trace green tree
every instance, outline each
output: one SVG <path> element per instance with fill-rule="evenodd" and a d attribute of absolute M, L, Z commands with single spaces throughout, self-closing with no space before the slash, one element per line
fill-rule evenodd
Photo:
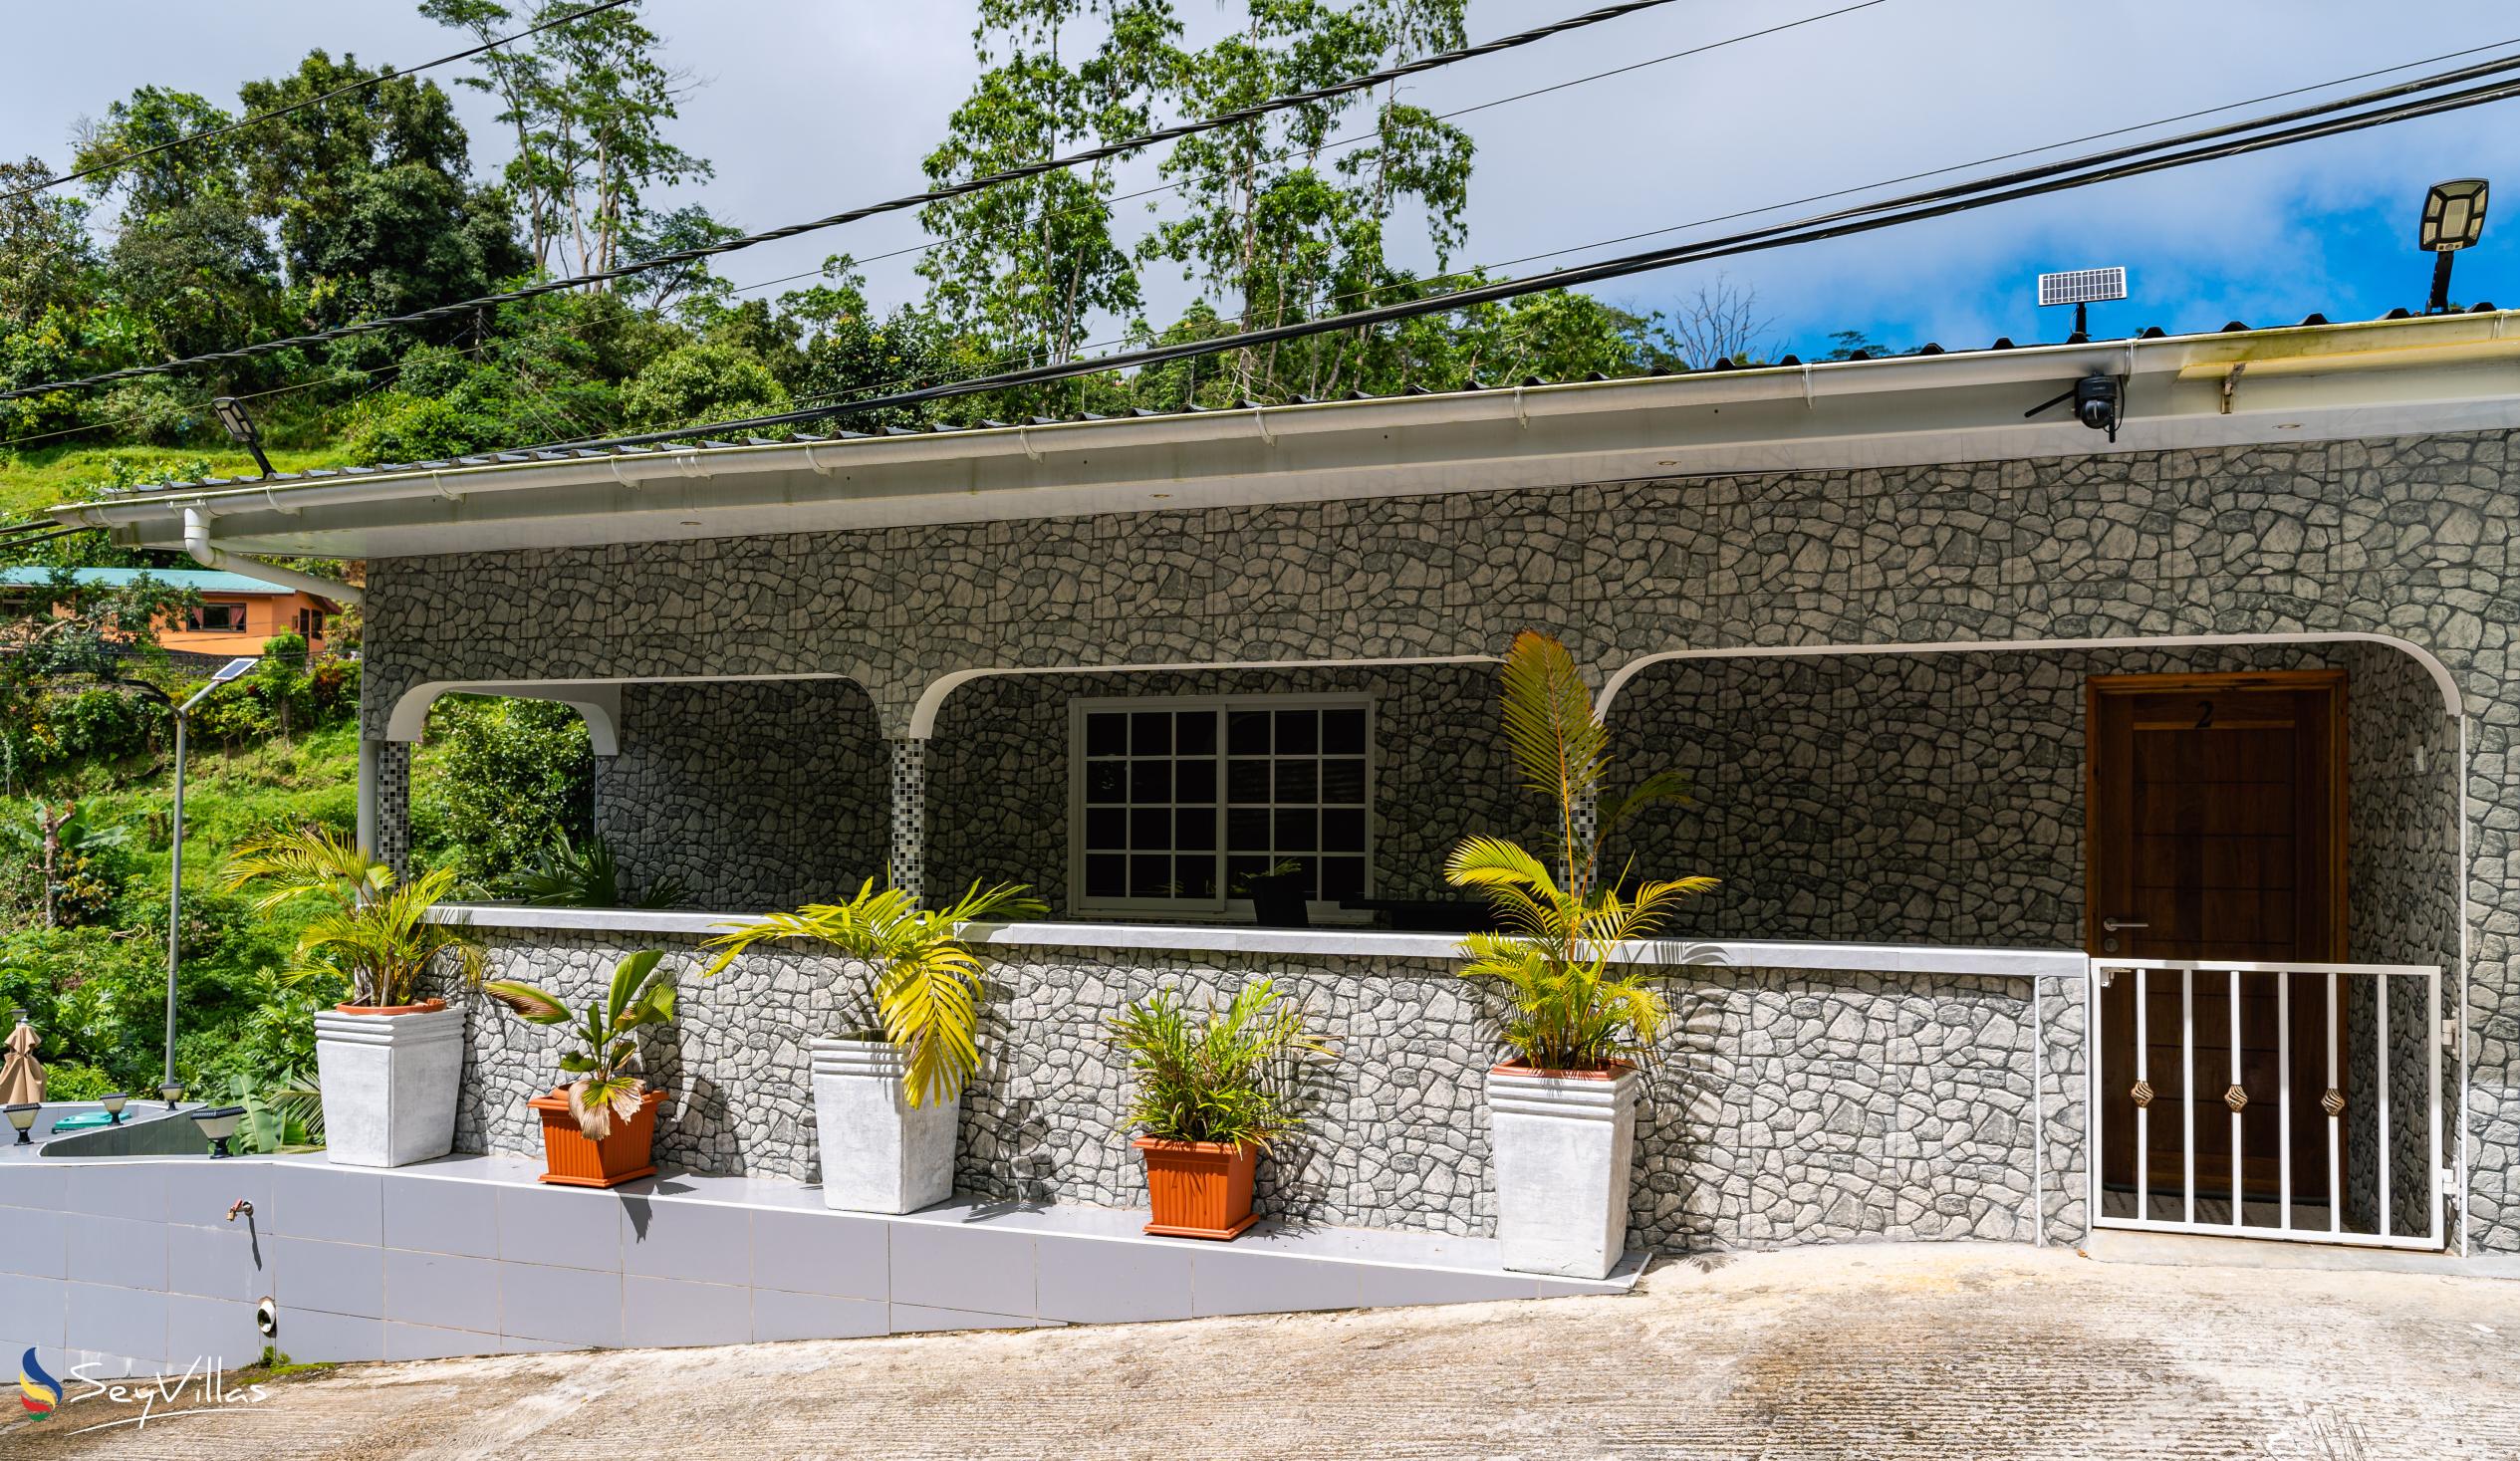
<path fill-rule="evenodd" d="M 790 403 L 787 391 L 756 357 L 724 344 L 700 344 L 679 348 L 656 361 L 631 381 L 624 397 L 626 419 L 634 429 L 653 430 L 781 411 Z"/>
<path fill-rule="evenodd" d="M 1090 141 L 1109 141 L 1147 129 L 1157 96 L 1180 62 L 1174 44 L 1180 29 L 1168 0 L 983 0 L 973 42 L 986 70 L 949 120 L 947 137 L 923 162 L 930 181 L 944 183 L 1040 161 Z M 1134 262 L 1111 231 L 1112 161 L 1061 169 L 928 205 L 921 220 L 937 241 L 917 266 L 931 287 L 930 305 L 951 327 L 977 337 L 989 351 L 1028 364 L 1061 363 L 1076 356 L 1087 319 L 1098 313 L 1128 316 L 1141 308 Z M 1100 25 L 1102 37 L 1073 66 L 1061 47 L 1082 20 Z"/>
<path fill-rule="evenodd" d="M 414 777 L 413 838 L 415 860 L 426 867 L 452 870 L 467 882 L 489 885 L 529 862 L 561 833 L 580 840 L 592 837 L 594 759 L 584 722 L 570 708 L 552 702 L 449 696 L 432 708 L 427 733 L 431 741 L 430 775 Z"/>

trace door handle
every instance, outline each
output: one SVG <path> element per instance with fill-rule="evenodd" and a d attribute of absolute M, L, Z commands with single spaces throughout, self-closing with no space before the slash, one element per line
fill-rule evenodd
<path fill-rule="evenodd" d="M 2102 921 L 2102 926 L 2105 931 L 2115 933 L 2123 930 L 2138 929 L 2145 929 L 2150 926 L 2148 921 L 2125 919 L 2114 917 L 2105 917 Z"/>

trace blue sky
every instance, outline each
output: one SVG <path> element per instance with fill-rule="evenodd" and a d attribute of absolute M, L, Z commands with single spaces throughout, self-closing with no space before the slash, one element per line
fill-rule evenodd
<path fill-rule="evenodd" d="M 2504 0 L 2437 0 L 2419 7 L 2342 0 L 2120 0 L 2101 7 L 2042 0 L 1886 0 L 1860 12 L 1469 117 L 1480 150 L 1462 264 L 1500 260 L 1985 156 L 2520 36 L 2520 15 Z M 2034 309 L 2031 277 L 2043 269 L 2127 264 L 2138 298 L 2095 315 L 2096 331 L 2294 321 L 2315 310 L 2345 320 L 2422 304 L 2429 264 L 2410 244 L 2421 192 L 2438 177 L 2481 173 L 2512 188 L 2482 246 L 2460 263 L 2458 298 L 2520 302 L 2520 109 L 2503 106 L 1866 237 L 1624 281 L 1599 292 L 1630 307 L 1665 308 L 1717 280 L 1754 292 L 1777 348 L 1808 350 L 1843 328 L 1900 346 L 2062 338 L 2068 317 Z M 975 76 L 969 0 L 645 0 L 644 12 L 694 79 L 677 139 L 718 162 L 718 177 L 683 194 L 748 227 L 769 226 L 919 186 L 918 161 Z M 19 6 L 10 21 L 18 55 L 50 57 L 0 89 L 0 149 L 62 161 L 77 122 L 145 81 L 179 84 L 231 104 L 238 81 L 284 71 L 310 45 L 408 66 L 459 45 L 398 0 L 261 0 L 250 6 L 123 0 L 109 6 Z M 1423 79 L 1411 98 L 1445 111 L 1837 8 L 1852 0 L 1686 0 Z M 806 270 L 842 247 L 863 257 L 920 241 L 914 222 L 901 216 L 731 257 L 722 270 L 740 285 Z M 1491 37 L 1584 8 L 1588 0 L 1472 0 L 1470 34 Z M 869 271 L 879 299 L 902 298 L 918 286 L 904 259 Z M 464 94 L 481 163 L 501 160 L 487 103 Z M 1223 24 L 1217 6 L 1179 0 L 1195 34 Z M 1178 280 L 1149 275 L 1159 314 L 1187 298 Z"/>

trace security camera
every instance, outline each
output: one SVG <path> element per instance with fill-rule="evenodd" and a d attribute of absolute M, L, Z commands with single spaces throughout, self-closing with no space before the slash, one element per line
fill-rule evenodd
<path fill-rule="evenodd" d="M 2122 418 L 2123 384 L 2118 378 L 2102 373 L 2095 373 L 2077 380 L 2070 388 L 2023 412 L 2025 419 L 2034 418 L 2054 407 L 2071 402 L 2077 418 L 2089 429 L 2106 431 L 2113 444 Z"/>
<path fill-rule="evenodd" d="M 2073 395 L 2076 415 L 2087 428 L 2106 431 L 2113 444 L 2121 417 L 2122 389 L 2117 379 L 2106 375 L 2092 375 L 2077 381 Z"/>

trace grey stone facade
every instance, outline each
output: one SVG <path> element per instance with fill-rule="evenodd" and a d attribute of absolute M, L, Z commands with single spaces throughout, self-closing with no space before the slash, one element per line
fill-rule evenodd
<path fill-rule="evenodd" d="M 595 826 L 620 855 L 633 887 L 670 876 L 683 882 L 698 907 L 745 909 L 784 907 L 853 890 L 868 877 L 883 878 L 881 849 L 889 833 L 880 790 L 884 762 L 873 708 L 863 689 L 847 680 L 822 679 L 627 685 L 621 694 L 620 753 L 599 762 Z"/>
<path fill-rule="evenodd" d="M 2034 1170 L 2052 1238 L 2072 1242 L 2086 1227 L 2081 1147 L 2080 980 L 1675 968 L 1658 971 L 1675 1014 L 1639 1123 L 1631 1241 L 1684 1250 L 1875 1238 L 2030 1240 Z M 1496 1057 L 1484 995 L 1441 962 L 1011 948 L 993 955 L 982 1076 L 964 1095 L 956 1187 L 981 1198 L 1139 1206 L 1143 1176 L 1123 1128 L 1127 1068 L 1109 1044 L 1108 1021 L 1128 1003 L 1168 987 L 1203 1005 L 1265 974 L 1338 1046 L 1340 1058 L 1308 1081 L 1312 1124 L 1261 1166 L 1262 1210 L 1315 1221 L 1486 1235 L 1493 1225 L 1482 1077 Z M 694 939 L 496 933 L 489 939 L 501 975 L 527 973 L 567 999 L 590 997 L 621 953 L 661 946 L 685 977 L 678 1021 L 644 1053 L 652 1079 L 675 1094 L 658 1124 L 658 1156 L 699 1170 L 811 1179 L 817 1159 L 804 1041 L 836 1026 L 847 969 L 808 948 L 752 955 L 712 981 L 691 978 L 701 957 Z M 523 1100 L 549 1088 L 561 1036 L 477 1002 L 471 1008 L 458 1148 L 537 1154 L 541 1137 Z M 2035 1156 L 2034 1102 L 2044 1117 L 2048 1146 Z"/>
<path fill-rule="evenodd" d="M 1553 630 L 1603 679 L 1638 660 L 1676 650 L 2370 632 L 2411 641 L 2449 667 L 2466 714 L 2468 1238 L 2478 1248 L 2520 1251 L 2520 992 L 2508 959 L 2520 922 L 2513 839 L 2520 830 L 2520 769 L 2510 755 L 2520 696 L 2511 686 L 2510 530 L 2520 506 L 2502 484 L 2511 446 L 2504 432 L 1839 472 L 1736 476 L 1531 491 L 381 561 L 371 573 L 365 718 L 376 735 L 402 694 L 423 682 L 834 673 L 865 685 L 887 735 L 909 734 L 952 675 L 995 669 L 1416 659 L 1493 654 L 1521 627 Z"/>

